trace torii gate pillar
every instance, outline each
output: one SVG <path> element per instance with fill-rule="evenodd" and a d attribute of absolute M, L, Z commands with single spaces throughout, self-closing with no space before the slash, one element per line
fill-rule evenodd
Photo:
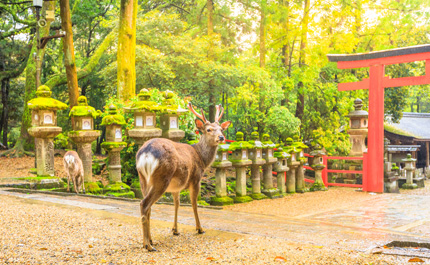
<path fill-rule="evenodd" d="M 384 88 L 391 87 L 430 84 L 430 45 L 420 45 L 411 47 L 360 54 L 346 55 L 327 55 L 329 61 L 338 63 L 338 69 L 345 69 L 369 67 L 369 78 L 358 82 L 339 84 L 339 91 L 355 90 L 360 89 L 369 89 L 368 149 L 368 163 L 366 175 L 366 181 L 363 180 L 363 191 L 374 192 L 384 192 L 384 163 L 383 159 L 384 147 Z M 385 77 L 385 65 L 413 62 L 415 61 L 426 61 L 426 74 L 423 76 L 395 78 Z"/>

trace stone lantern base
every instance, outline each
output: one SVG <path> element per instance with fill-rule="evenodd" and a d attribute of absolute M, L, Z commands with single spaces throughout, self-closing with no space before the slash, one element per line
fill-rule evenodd
<path fill-rule="evenodd" d="M 91 147 L 91 143 L 97 139 L 100 135 L 100 131 L 96 130 L 87 130 L 89 131 L 82 130 L 77 131 L 73 131 L 69 132 L 69 137 L 72 141 L 76 143 L 79 156 L 82 161 L 84 169 L 84 182 L 92 182 L 92 155 L 93 155 Z"/>
<path fill-rule="evenodd" d="M 324 168 L 324 166 L 315 166 L 313 168 L 315 172 L 315 181 L 310 189 L 310 191 L 326 191 L 328 190 L 325 186 L 322 180 L 322 171 Z"/>
<path fill-rule="evenodd" d="M 234 204 L 234 200 L 231 198 L 227 196 L 220 197 L 214 196 L 215 197 L 211 197 L 211 199 L 210 204 L 216 206 L 232 205 Z"/>
<path fill-rule="evenodd" d="M 173 141 L 179 141 L 185 137 L 185 132 L 179 129 L 170 129 L 162 132 L 162 137 L 165 138 L 169 139 Z"/>
<path fill-rule="evenodd" d="M 137 144 L 138 144 L 139 148 L 148 140 L 155 138 L 158 138 L 162 136 L 162 130 L 158 128 L 154 128 L 152 129 L 133 129 L 128 131 L 128 136 L 133 139 L 134 139 Z"/>
<path fill-rule="evenodd" d="M 418 185 L 414 183 L 404 183 L 402 186 L 403 189 L 417 189 L 418 187 Z"/>

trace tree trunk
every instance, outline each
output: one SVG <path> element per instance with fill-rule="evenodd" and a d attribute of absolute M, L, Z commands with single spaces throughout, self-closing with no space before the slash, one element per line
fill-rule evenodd
<path fill-rule="evenodd" d="M 118 92 L 117 94 L 120 99 L 126 100 L 130 99 L 135 93 L 135 84 L 136 80 L 135 67 L 135 55 L 136 33 L 136 22 L 135 13 L 137 16 L 137 0 L 121 0 L 119 30 L 117 60 L 117 76 L 118 82 L 117 86 Z"/>
<path fill-rule="evenodd" d="M 27 105 L 28 101 L 35 97 L 35 93 L 37 89 L 36 84 L 36 68 L 41 67 L 45 52 L 45 48 L 37 50 L 37 38 L 33 38 L 33 43 L 28 61 L 27 61 L 25 86 L 24 103 L 24 110 L 22 116 L 21 130 L 20 135 L 20 140 L 16 143 L 22 145 L 30 143 L 31 138 L 27 131 L 31 124 L 31 115 Z M 44 1 L 41 13 L 43 13 L 47 10 L 54 11 L 55 9 L 55 1 Z M 40 29 L 39 32 L 41 38 L 49 36 L 49 31 L 51 22 L 47 20 L 46 26 Z M 39 66 L 36 65 L 36 61 L 33 54 L 37 54 L 39 57 Z M 17 149 L 22 149 L 23 146 L 18 146 Z"/>
<path fill-rule="evenodd" d="M 266 0 L 262 0 L 261 4 L 260 17 L 260 29 L 259 27 L 260 35 L 260 43 L 259 47 L 260 53 L 260 66 L 261 68 L 265 68 L 265 63 L 266 65 L 265 58 L 266 54 L 265 37 L 266 32 L 265 28 L 266 20 L 265 14 L 266 10 Z"/>
<path fill-rule="evenodd" d="M 213 36 L 213 1 L 211 0 L 207 0 L 208 21 L 207 28 L 209 41 L 208 54 L 208 58 L 211 62 L 212 61 L 214 60 L 213 45 L 214 47 Z M 212 122 L 216 121 L 215 120 L 216 108 L 216 98 L 215 93 L 214 80 L 210 80 L 208 85 L 209 99 L 209 120 Z"/>
<path fill-rule="evenodd" d="M 62 40 L 63 44 L 64 60 L 64 64 L 66 69 L 68 92 L 69 90 L 69 102 L 70 108 L 77 105 L 77 99 L 79 95 L 78 86 L 77 72 L 75 62 L 73 35 L 70 10 L 69 0 L 60 0 L 60 12 L 62 29 L 66 32 L 65 36 Z"/>
<path fill-rule="evenodd" d="M 299 65 L 302 69 L 305 65 L 305 50 L 307 42 L 307 37 L 309 17 L 309 12 L 310 0 L 305 0 L 304 3 L 304 13 L 302 22 L 301 41 L 300 46 L 299 61 Z M 301 120 L 302 121 L 304 110 L 305 96 L 304 85 L 302 81 L 301 80 L 298 84 L 298 95 L 296 108 L 296 112 L 295 116 Z"/>
<path fill-rule="evenodd" d="M 9 100 L 9 94 L 10 84 L 9 79 L 3 79 L 1 83 L 1 87 L 2 101 L 3 107 L 1 121 L 1 125 L 0 132 L 3 131 L 3 133 L 2 142 L 5 147 L 8 148 L 8 140 L 7 136 L 8 132 L 8 120 L 9 104 L 8 106 Z"/>

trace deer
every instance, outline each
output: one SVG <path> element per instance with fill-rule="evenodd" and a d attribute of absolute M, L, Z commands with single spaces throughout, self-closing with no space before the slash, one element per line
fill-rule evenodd
<path fill-rule="evenodd" d="M 175 142 L 168 139 L 160 138 L 151 139 L 144 144 L 138 151 L 136 155 L 136 167 L 139 177 L 143 198 L 140 204 L 142 229 L 143 229 L 143 247 L 150 251 L 157 251 L 153 246 L 150 230 L 150 218 L 152 205 L 166 192 L 172 193 L 174 202 L 174 222 L 172 230 L 174 236 L 179 235 L 177 223 L 178 208 L 180 203 L 179 198 L 180 192 L 184 189 L 189 189 L 191 202 L 194 214 L 196 225 L 196 230 L 199 235 L 204 233 L 199 220 L 197 209 L 197 200 L 200 190 L 201 179 L 205 170 L 212 164 L 215 158 L 217 150 L 219 144 L 225 142 L 225 137 L 223 133 L 230 125 L 232 121 L 227 121 L 223 123 L 219 123 L 224 111 L 221 105 L 216 105 L 216 110 L 215 121 L 212 123 L 207 120 L 202 109 L 199 115 L 195 110 L 190 102 L 186 107 L 199 119 L 195 119 L 195 124 L 201 135 L 199 142 L 193 145 Z"/>
<path fill-rule="evenodd" d="M 64 169 L 67 175 L 67 191 L 70 192 L 70 180 L 71 178 L 74 186 L 74 189 L 77 194 L 79 194 L 79 188 L 82 187 L 83 194 L 84 192 L 85 194 L 84 177 L 83 164 L 81 159 L 79 157 L 78 153 L 75 151 L 70 151 L 66 152 L 63 158 Z"/>

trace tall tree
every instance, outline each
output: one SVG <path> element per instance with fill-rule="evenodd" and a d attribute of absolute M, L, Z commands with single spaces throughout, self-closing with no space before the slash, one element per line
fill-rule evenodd
<path fill-rule="evenodd" d="M 117 58 L 117 76 L 118 84 L 117 82 L 118 97 L 122 99 L 126 100 L 134 96 L 135 92 L 136 75 L 135 70 L 135 59 L 136 37 L 136 30 L 137 0 L 121 0 L 118 45 Z"/>
<path fill-rule="evenodd" d="M 78 86 L 77 69 L 76 71 L 73 35 L 71 17 L 70 9 L 69 0 L 60 0 L 60 12 L 62 29 L 65 31 L 65 36 L 62 41 L 63 50 L 64 54 L 64 64 L 66 69 L 67 81 L 67 85 L 69 93 L 69 104 L 71 108 L 77 104 L 77 99 L 79 95 Z"/>

